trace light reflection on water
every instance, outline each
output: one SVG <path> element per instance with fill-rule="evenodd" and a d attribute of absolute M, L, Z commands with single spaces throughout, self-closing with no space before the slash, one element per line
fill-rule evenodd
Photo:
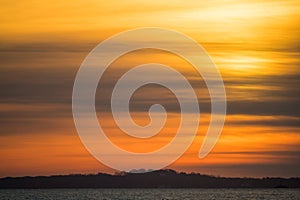
<path fill-rule="evenodd" d="M 6 190 L 0 190 L 0 200 L 7 200 L 29 199 L 50 200 L 55 199 L 60 200 L 91 199 L 107 199 L 105 200 L 114 199 L 168 199 L 172 200 L 179 199 L 232 199 L 265 199 L 269 200 L 286 199 L 300 199 L 300 189 L 25 189 L 27 190 L 17 189 L 10 190 L 4 189 Z"/>

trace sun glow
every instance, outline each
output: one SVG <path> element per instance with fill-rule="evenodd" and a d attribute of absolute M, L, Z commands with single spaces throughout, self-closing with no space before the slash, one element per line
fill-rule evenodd
<path fill-rule="evenodd" d="M 195 87 L 199 100 L 201 114 L 200 125 L 196 139 L 184 156 L 171 165 L 169 168 L 200 171 L 202 166 L 207 166 L 205 173 L 228 175 L 235 175 L 236 171 L 229 166 L 240 165 L 244 176 L 256 175 L 256 170 L 242 167 L 255 165 L 263 169 L 271 163 L 278 166 L 276 173 L 264 175 L 281 176 L 299 175 L 299 108 L 299 80 L 300 2 L 296 0 L 278 1 L 243 0 L 221 1 L 153 1 L 147 0 L 135 1 L 131 0 L 117 1 L 76 0 L 71 2 L 58 0 L 48 1 L 15 1 L 1 0 L 0 24 L 0 77 L 1 97 L 0 108 L 1 112 L 0 149 L 0 176 L 35 175 L 61 173 L 86 173 L 103 171 L 112 172 L 113 170 L 97 162 L 82 145 L 73 124 L 71 108 L 71 95 L 75 75 L 80 65 L 88 53 L 101 41 L 121 31 L 143 27 L 161 27 L 177 30 L 191 37 L 204 47 L 218 67 L 225 83 L 228 103 L 228 113 L 226 123 L 219 141 L 212 153 L 204 159 L 198 159 L 198 152 L 210 121 L 210 98 L 205 84 L 200 75 L 195 76 L 195 69 L 187 62 L 176 56 L 166 52 L 149 50 L 129 53 L 115 61 L 111 66 L 116 72 L 108 70 L 107 84 L 130 67 L 150 62 L 155 62 L 172 66 L 186 77 Z M 96 105 L 99 112 L 104 110 L 101 116 L 111 140 L 122 148 L 134 152 L 154 151 L 168 143 L 174 136 L 180 120 L 179 110 L 170 92 L 143 88 L 133 96 L 141 101 L 150 102 L 162 98 L 163 102 L 171 108 L 167 125 L 162 132 L 148 141 L 129 137 L 118 130 L 103 105 Z M 132 114 L 135 121 L 143 126 L 149 122 L 148 113 L 143 110 L 135 109 Z M 280 166 L 284 163 L 287 170 L 282 172 Z M 151 94 L 151 98 L 144 99 L 146 95 Z M 226 165 L 230 167 L 220 169 Z"/>

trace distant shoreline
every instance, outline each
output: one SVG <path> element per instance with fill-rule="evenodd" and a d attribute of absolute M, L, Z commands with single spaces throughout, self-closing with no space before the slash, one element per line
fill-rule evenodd
<path fill-rule="evenodd" d="M 70 175 L 64 175 L 42 176 L 31 177 L 27 176 L 23 177 L 8 177 L 0 179 L 0 189 L 80 189 L 91 189 L 95 188 L 116 189 L 136 189 L 140 188 L 147 189 L 182 189 L 186 188 L 191 189 L 213 189 L 220 188 L 224 189 L 241 188 L 239 189 L 248 188 L 255 189 L 270 188 L 276 189 L 289 188 L 300 188 L 300 178 L 231 178 L 210 176 L 197 173 L 191 173 L 177 172 L 173 170 L 159 170 L 150 172 L 138 174 L 139 173 L 119 173 L 114 175 L 102 173 L 89 175 L 76 174 Z"/>
<path fill-rule="evenodd" d="M 233 190 L 231 189 L 238 190 L 275 190 L 279 188 L 277 188 L 0 188 L 0 191 L 9 190 L 91 190 L 89 189 L 94 190 L 100 189 L 107 190 L 135 190 L 139 189 L 144 190 L 186 190 L 227 190 Z M 293 188 L 280 188 L 278 189 L 281 190 L 298 190 L 300 189 L 295 187 Z"/>

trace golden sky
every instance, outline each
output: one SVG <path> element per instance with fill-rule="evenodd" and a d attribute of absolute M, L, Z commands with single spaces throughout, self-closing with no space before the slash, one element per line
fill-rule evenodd
<path fill-rule="evenodd" d="M 141 0 L 107 1 L 91 0 L 59 1 L 40 1 L 32 0 L 24 1 L 0 0 L 0 126 L 0 177 L 13 176 L 79 173 L 113 172 L 113 170 L 101 164 L 91 156 L 80 141 L 73 123 L 71 103 L 73 82 L 80 65 L 89 52 L 100 42 L 116 33 L 130 29 L 142 27 L 159 27 L 177 30 L 193 38 L 204 47 L 218 67 L 223 77 L 226 89 L 228 105 L 226 121 L 222 134 L 212 153 L 204 159 L 198 159 L 198 152 L 207 129 L 210 115 L 210 107 L 208 94 L 202 79 L 193 75 L 193 68 L 178 57 L 161 51 L 147 51 L 133 52 L 122 57 L 113 63 L 111 67 L 119 73 L 135 65 L 154 61 L 172 66 L 183 74 L 191 81 L 197 81 L 201 87 L 196 87 L 202 113 L 199 130 L 196 139 L 186 153 L 179 160 L 167 167 L 180 171 L 189 171 L 226 176 L 300 176 L 300 117 L 299 113 L 300 57 L 300 2 L 295 0 L 279 1 L 240 0 L 188 1 L 151 1 Z M 170 111 L 165 128 L 155 137 L 146 140 L 130 138 L 126 136 L 116 128 L 109 112 L 98 95 L 97 110 L 99 115 L 104 116 L 101 122 L 109 134 L 110 139 L 124 149 L 135 152 L 151 151 L 163 146 L 173 137 L 178 127 L 179 113 L 176 101 L 170 92 L 164 89 L 158 90 L 150 86 L 141 89 L 135 93 L 133 104 L 161 101 Z M 137 123 L 144 125 L 149 122 L 147 112 L 138 106 L 133 106 L 132 116 Z M 104 83 L 112 83 L 116 77 L 116 73 L 108 71 L 108 76 Z M 150 100 L 142 97 L 149 92 L 154 95 Z"/>

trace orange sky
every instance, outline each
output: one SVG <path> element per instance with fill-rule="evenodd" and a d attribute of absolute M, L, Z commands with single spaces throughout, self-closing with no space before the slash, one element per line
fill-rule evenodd
<path fill-rule="evenodd" d="M 198 153 L 209 122 L 209 95 L 201 77 L 194 77 L 194 69 L 187 63 L 178 57 L 165 52 L 152 50 L 133 52 L 120 58 L 112 64 L 103 83 L 110 83 L 119 75 L 133 66 L 153 61 L 169 65 L 178 70 L 189 79 L 202 87 L 196 86 L 202 116 L 197 137 L 186 153 L 178 160 L 167 168 L 183 171 L 189 171 L 226 176 L 300 176 L 299 166 L 300 162 L 300 118 L 299 114 L 300 44 L 300 5 L 299 1 L 235 1 L 184 1 L 176 0 L 171 2 L 161 1 L 114 1 L 78 0 L 70 2 L 58 1 L 12 1 L 0 0 L 0 15 L 0 85 L 1 89 L 0 100 L 0 177 L 13 176 L 82 173 L 113 172 L 90 155 L 81 142 L 74 127 L 71 104 L 73 81 L 81 63 L 90 51 L 101 41 L 114 34 L 128 29 L 153 26 L 177 30 L 193 38 L 205 48 L 218 67 L 223 77 L 228 99 L 228 113 L 222 134 L 212 153 L 203 159 L 198 159 Z M 161 96 L 172 99 L 162 100 L 163 104 L 170 108 L 167 124 L 158 136 L 148 139 L 134 139 L 123 134 L 115 125 L 106 107 L 101 104 L 100 94 L 96 99 L 98 115 L 104 116 L 100 122 L 109 134 L 110 139 L 124 149 L 135 152 L 152 151 L 168 143 L 177 129 L 180 116 L 176 106 L 176 101 L 170 92 L 164 89 L 156 90 L 150 87 L 145 87 L 136 92 L 132 104 L 145 101 L 144 94 L 154 93 L 149 103 L 157 103 Z M 144 125 L 149 122 L 148 113 L 134 106 L 132 116 L 137 123 Z"/>

